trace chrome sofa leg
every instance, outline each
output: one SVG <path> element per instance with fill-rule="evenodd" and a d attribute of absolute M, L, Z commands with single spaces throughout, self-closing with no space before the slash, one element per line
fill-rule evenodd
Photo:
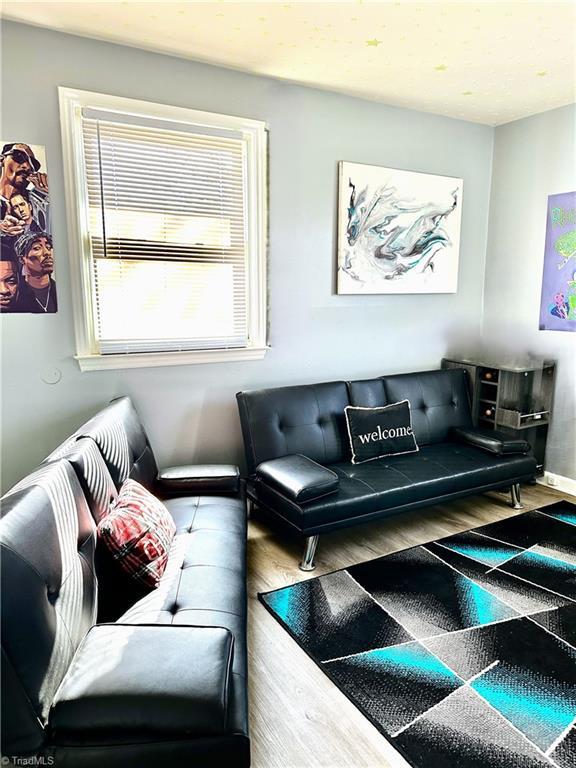
<path fill-rule="evenodd" d="M 516 510 L 520 510 L 525 509 L 521 502 L 520 488 L 520 484 L 516 483 L 511 486 L 511 506 Z"/>
<path fill-rule="evenodd" d="M 302 560 L 299 566 L 302 571 L 311 571 L 315 569 L 314 559 L 319 539 L 319 535 L 306 537 Z"/>

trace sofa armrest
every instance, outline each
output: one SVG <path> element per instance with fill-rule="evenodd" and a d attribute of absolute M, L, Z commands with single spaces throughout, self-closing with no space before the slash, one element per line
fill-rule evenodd
<path fill-rule="evenodd" d="M 205 493 L 237 494 L 240 489 L 240 473 L 238 467 L 233 465 L 223 465 L 211 464 L 209 465 L 186 465 L 170 467 L 160 470 L 157 477 L 156 486 L 160 494 L 165 495 L 189 494 L 194 495 Z"/>
<path fill-rule="evenodd" d="M 337 491 L 339 487 L 339 478 L 333 471 L 300 454 L 293 454 L 261 463 L 256 470 L 256 475 L 258 479 L 279 491 L 292 500 L 301 503 L 313 500 Z"/>
<path fill-rule="evenodd" d="M 49 725 L 54 741 L 59 744 L 89 744 L 126 742 L 131 739 L 212 737 L 226 733 L 228 728 L 228 706 L 234 639 L 229 630 L 217 627 L 199 627 L 179 625 L 139 625 L 106 624 L 95 626 L 86 634 L 55 696 L 49 716 Z"/>
<path fill-rule="evenodd" d="M 464 442 L 488 452 L 496 455 L 525 454 L 530 451 L 530 444 L 525 440 L 501 431 L 477 428 L 452 428 L 451 432 L 451 436 L 460 442 Z"/>

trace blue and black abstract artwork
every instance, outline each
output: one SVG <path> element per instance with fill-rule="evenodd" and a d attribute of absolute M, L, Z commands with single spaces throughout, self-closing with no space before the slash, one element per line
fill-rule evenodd
<path fill-rule="evenodd" d="M 414 766 L 441 768 L 576 768 L 576 505 L 561 501 L 530 512 L 260 595 L 264 605 L 352 702 Z"/>

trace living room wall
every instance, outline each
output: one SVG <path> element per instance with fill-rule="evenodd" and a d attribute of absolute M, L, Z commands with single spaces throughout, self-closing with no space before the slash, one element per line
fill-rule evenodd
<path fill-rule="evenodd" d="M 2 489 L 6 489 L 32 468 L 65 436 L 112 397 L 125 393 L 131 395 L 149 431 L 151 441 L 161 464 L 194 461 L 240 461 L 242 450 L 234 393 L 242 389 L 435 368 L 449 348 L 472 348 L 481 333 L 488 214 L 494 130 L 490 127 L 388 106 L 158 54 L 13 23 L 2 24 L 2 141 L 17 140 L 46 146 L 53 213 L 59 311 L 55 316 L 15 315 L 2 317 Z M 61 85 L 266 120 L 270 129 L 270 242 L 269 255 L 270 351 L 263 361 L 134 370 L 81 373 L 75 360 L 57 87 Z M 337 166 L 339 159 L 460 177 L 465 179 L 458 293 L 449 295 L 361 296 L 338 297 L 333 292 L 335 249 Z"/>
<path fill-rule="evenodd" d="M 526 352 L 558 361 L 554 411 L 547 447 L 547 468 L 550 472 L 576 480 L 576 338 L 571 332 L 539 331 L 538 327 L 548 195 L 576 190 L 576 107 L 572 105 L 507 124 L 496 129 L 495 136 L 489 234 L 486 268 L 484 318 L 484 344 L 498 346 L 511 361 Z"/>

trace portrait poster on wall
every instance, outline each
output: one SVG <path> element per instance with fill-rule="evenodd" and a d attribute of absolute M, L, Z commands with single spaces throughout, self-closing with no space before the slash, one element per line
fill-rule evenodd
<path fill-rule="evenodd" d="M 559 193 L 548 196 L 546 233 L 540 311 L 539 330 L 576 331 L 576 192 Z"/>
<path fill-rule="evenodd" d="M 57 309 L 56 285 L 54 275 L 54 259 L 48 178 L 44 146 L 32 145 L 18 141 L 1 141 L 0 168 L 0 313 L 55 313 Z"/>
<path fill-rule="evenodd" d="M 453 293 L 457 290 L 463 179 L 346 162 L 340 162 L 339 167 L 338 255 L 337 290 L 339 294 Z"/>

